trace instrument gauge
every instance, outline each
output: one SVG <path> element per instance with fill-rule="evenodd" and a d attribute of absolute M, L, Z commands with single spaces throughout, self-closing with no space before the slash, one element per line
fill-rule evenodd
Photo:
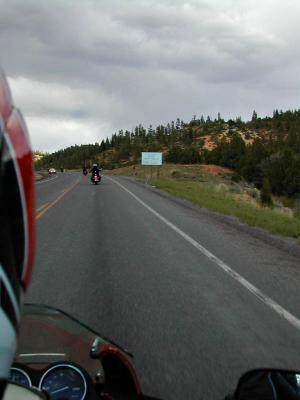
<path fill-rule="evenodd" d="M 19 384 L 27 387 L 31 387 L 32 385 L 31 379 L 30 378 L 28 374 L 23 370 L 19 368 L 15 367 L 11 367 L 10 370 L 10 375 L 9 380 L 10 382 Z"/>
<path fill-rule="evenodd" d="M 80 400 L 84 400 L 87 392 L 87 383 L 85 378 L 83 374 L 80 369 L 70 364 L 62 363 L 64 364 L 58 364 L 48 369 L 43 375 L 40 381 L 39 386 L 39 390 L 44 390 L 50 395 L 51 399 L 55 400 L 64 399 Z"/>

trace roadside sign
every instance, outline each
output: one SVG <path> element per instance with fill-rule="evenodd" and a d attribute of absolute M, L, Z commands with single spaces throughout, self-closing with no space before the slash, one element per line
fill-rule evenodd
<path fill-rule="evenodd" d="M 150 165 L 155 166 L 162 165 L 162 153 L 160 152 L 142 152 L 142 165 Z"/>

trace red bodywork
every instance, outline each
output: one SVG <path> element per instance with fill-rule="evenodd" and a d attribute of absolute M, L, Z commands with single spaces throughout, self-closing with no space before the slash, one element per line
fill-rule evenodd
<path fill-rule="evenodd" d="M 132 364 L 125 351 L 100 336 L 95 332 L 66 314 L 58 310 L 44 306 L 32 305 L 24 305 L 24 312 L 21 323 L 18 352 L 15 360 L 18 365 L 25 365 L 32 370 L 39 371 L 51 366 L 51 364 L 56 362 L 71 361 L 82 367 L 90 376 L 95 385 L 97 382 L 96 376 L 99 369 L 103 368 L 105 377 L 110 372 L 105 370 L 105 361 L 109 358 L 121 363 L 125 368 L 131 379 L 137 398 L 141 397 L 141 387 L 136 373 Z M 96 338 L 98 342 L 96 354 L 92 355 L 91 350 L 94 344 Z"/>
<path fill-rule="evenodd" d="M 31 277 L 34 258 L 35 246 L 35 193 L 34 176 L 32 156 L 28 133 L 25 122 L 20 111 L 14 108 L 8 118 L 6 130 L 14 151 L 21 180 L 22 189 L 24 198 L 25 216 L 24 220 L 25 224 L 25 246 L 27 247 L 25 251 L 26 258 L 24 261 L 23 277 L 22 278 L 25 289 L 28 287 Z"/>
<path fill-rule="evenodd" d="M 142 393 L 141 388 L 137 375 L 133 366 L 126 355 L 116 347 L 109 345 L 103 345 L 100 350 L 99 356 L 100 360 L 106 359 L 105 358 L 105 357 L 112 355 L 119 359 L 124 366 L 125 364 L 125 366 L 129 372 L 134 383 L 136 392 L 139 397 Z"/>
<path fill-rule="evenodd" d="M 35 247 L 35 191 L 34 180 L 33 163 L 30 142 L 25 122 L 20 111 L 13 106 L 11 94 L 4 74 L 0 70 L 0 124 L 3 124 L 5 138 L 10 151 L 10 155 L 14 161 L 15 171 L 18 181 L 20 193 L 22 200 L 25 244 L 24 245 L 24 256 L 22 272 L 22 282 L 25 290 L 30 282 L 32 271 Z"/>

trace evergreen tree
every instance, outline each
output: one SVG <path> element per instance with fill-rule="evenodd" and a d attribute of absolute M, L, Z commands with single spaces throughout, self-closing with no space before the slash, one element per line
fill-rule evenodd
<path fill-rule="evenodd" d="M 36 168 L 49 168 L 50 166 L 58 168 L 62 165 L 66 168 L 81 168 L 85 161 L 89 166 L 94 160 L 111 166 L 135 162 L 139 162 L 141 151 L 164 151 L 167 155 L 167 161 L 182 163 L 207 162 L 225 166 L 231 168 L 248 181 L 253 182 L 258 188 L 262 188 L 266 179 L 268 179 L 272 194 L 284 195 L 296 197 L 300 195 L 300 110 L 288 111 L 274 110 L 272 117 L 259 118 L 255 110 L 249 122 L 243 122 L 240 117 L 227 121 L 231 136 L 223 137 L 226 125 L 219 112 L 217 119 L 212 121 L 208 116 L 206 122 L 202 115 L 198 121 L 195 114 L 189 123 L 185 123 L 178 118 L 165 126 L 160 125 L 155 128 L 150 125 L 147 131 L 142 124 L 137 125 L 132 132 L 122 129 L 98 143 L 79 146 L 75 145 L 51 154 L 45 154 L 42 159 L 36 162 Z M 202 148 L 200 157 L 199 150 L 204 144 L 200 137 L 206 135 L 217 144 L 213 151 Z M 241 135 L 243 132 L 248 141 L 246 146 Z"/>
<path fill-rule="evenodd" d="M 258 117 L 258 115 L 256 111 L 254 110 L 252 114 L 252 119 L 250 120 L 254 123 L 257 121 Z"/>
<path fill-rule="evenodd" d="M 260 195 L 260 199 L 261 203 L 263 206 L 267 206 L 269 207 L 273 205 L 273 203 L 271 193 L 271 187 L 268 178 L 265 178 L 263 184 Z"/>

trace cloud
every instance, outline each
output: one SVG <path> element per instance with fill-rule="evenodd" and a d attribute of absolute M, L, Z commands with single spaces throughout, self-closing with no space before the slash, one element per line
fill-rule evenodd
<path fill-rule="evenodd" d="M 79 85 L 69 85 L 59 83 L 36 81 L 22 77 L 10 78 L 9 81 L 14 90 L 14 95 L 17 104 L 23 104 L 22 110 L 31 117 L 46 117 L 61 118 L 69 116 L 79 119 L 86 119 L 97 120 L 98 117 L 106 119 L 110 116 L 111 108 L 114 107 L 116 112 L 120 112 L 121 104 L 118 104 L 118 98 L 114 97 L 113 93 L 108 93 L 98 88 L 90 88 Z"/>
<path fill-rule="evenodd" d="M 94 133 L 102 130 L 107 131 L 107 127 L 105 126 L 94 125 L 90 123 L 77 121 L 76 119 L 63 119 L 40 117 L 27 117 L 26 120 L 27 126 L 31 135 L 31 141 L 34 145 L 34 149 L 46 151 L 50 152 L 77 144 L 88 143 L 94 143 L 98 141 L 99 136 Z"/>
<path fill-rule="evenodd" d="M 49 138 L 57 128 L 55 149 L 70 143 L 85 123 L 90 133 L 86 136 L 78 136 L 78 140 L 99 140 L 119 129 L 131 129 L 141 121 L 144 125 L 165 123 L 177 117 L 188 119 L 194 114 L 216 115 L 219 110 L 224 117 L 250 117 L 254 107 L 261 114 L 271 113 L 274 108 L 297 108 L 299 103 L 298 65 L 300 60 L 298 16 L 300 12 L 300 3 L 296 0 L 287 0 L 284 4 L 278 0 L 263 0 L 258 3 L 251 0 L 163 1 L 138 0 L 126 1 L 57 1 L 49 2 L 13 0 L 9 2 L 0 0 L 0 41 L 1 61 L 9 77 L 16 103 L 23 109 L 25 117 L 29 118 L 34 147 L 48 150 L 51 142 Z M 51 134 L 42 121 L 47 121 L 52 127 Z M 66 121 L 64 134 L 61 128 Z M 44 135 L 38 134 L 44 129 Z"/>

